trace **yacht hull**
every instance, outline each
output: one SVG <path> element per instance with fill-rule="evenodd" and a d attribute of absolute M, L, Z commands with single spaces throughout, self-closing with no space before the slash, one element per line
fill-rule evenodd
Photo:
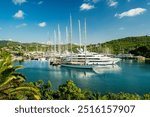
<path fill-rule="evenodd" d="M 78 65 L 66 64 L 61 64 L 61 67 L 67 67 L 72 68 L 85 69 L 92 69 L 94 67 L 90 65 Z"/>
<path fill-rule="evenodd" d="M 61 64 L 61 67 L 67 67 L 72 68 L 85 69 L 92 69 L 96 67 L 97 67 L 101 68 L 102 66 L 102 68 L 108 66 L 113 66 L 113 64 L 109 64 L 105 65 L 107 64 L 95 65 L 87 65 L 73 64 Z"/>

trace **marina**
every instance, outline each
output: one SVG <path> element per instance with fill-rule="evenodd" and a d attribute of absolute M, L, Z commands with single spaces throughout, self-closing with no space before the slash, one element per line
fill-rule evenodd
<path fill-rule="evenodd" d="M 3 0 L 0 5 L 1 18 L 0 25 L 0 100 L 150 100 L 150 28 L 149 24 L 150 14 L 150 1 L 146 0 L 97 0 Z M 78 106 L 79 113 L 82 111 L 95 111 L 99 111 L 99 115 L 103 109 L 107 113 L 110 108 L 99 108 L 99 105 L 94 107 L 94 105 L 80 105 L 84 108 Z M 119 104 L 115 110 L 117 109 L 123 112 L 131 109 L 119 107 L 123 104 Z M 72 112 L 78 111 L 74 107 Z"/>
<path fill-rule="evenodd" d="M 95 91 L 96 92 L 105 93 L 112 92 L 117 93 L 121 92 L 134 93 L 140 94 L 149 93 L 150 87 L 149 88 L 150 80 L 150 74 L 149 70 L 150 68 L 150 64 L 149 62 L 143 63 L 138 63 L 137 61 L 133 60 L 123 60 L 118 63 L 119 64 L 114 66 L 110 65 L 106 67 L 94 68 L 94 70 L 90 69 L 80 69 L 65 67 L 48 65 L 50 64 L 46 61 L 27 61 L 20 63 L 17 62 L 16 64 L 23 65 L 24 69 L 20 70 L 19 72 L 23 73 L 27 78 L 27 82 L 42 80 L 46 82 L 46 81 L 50 80 L 52 84 L 53 89 L 57 89 L 60 84 L 64 84 L 67 80 L 72 80 L 74 81 L 76 85 L 85 90 Z"/>
<path fill-rule="evenodd" d="M 89 52 L 87 48 L 87 25 L 86 20 L 85 18 L 84 25 L 84 30 L 81 30 L 81 24 L 79 19 L 78 21 L 78 25 L 79 31 L 78 29 L 79 40 L 78 40 L 80 44 L 79 43 L 79 48 L 76 48 L 75 53 L 72 49 L 73 31 L 72 20 L 72 16 L 70 15 L 69 31 L 67 27 L 66 28 L 66 33 L 65 38 L 66 36 L 66 43 L 65 48 L 66 49 L 62 50 L 62 46 L 61 42 L 62 42 L 62 34 L 60 29 L 60 25 L 58 23 L 58 28 L 57 33 L 55 29 L 54 31 L 54 35 L 53 44 L 50 43 L 48 46 L 49 46 L 49 51 L 43 52 L 38 51 L 38 47 L 36 52 L 26 52 L 25 56 L 29 56 L 27 57 L 31 60 L 48 61 L 50 65 L 51 65 L 55 66 L 60 65 L 63 67 L 67 67 L 85 69 L 93 69 L 93 67 L 98 66 L 116 65 L 121 59 L 107 56 L 108 53 L 103 53 Z M 84 43 L 82 46 L 82 42 Z M 67 50 L 71 49 L 70 50 L 70 51 Z M 58 40 L 58 44 L 57 42 Z"/>

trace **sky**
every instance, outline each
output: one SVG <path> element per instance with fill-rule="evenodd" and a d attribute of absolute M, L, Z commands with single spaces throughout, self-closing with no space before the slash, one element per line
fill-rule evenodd
<path fill-rule="evenodd" d="M 59 23 L 62 37 L 62 42 L 65 42 L 66 26 L 69 27 L 69 18 L 71 13 L 73 23 L 73 43 L 79 43 L 78 20 L 81 20 L 81 24 L 82 36 L 84 31 L 84 21 L 86 18 L 87 24 L 87 44 L 94 43 L 100 43 L 108 41 L 115 39 L 122 38 L 130 36 L 150 35 L 150 0 L 2 0 L 0 4 L 0 40 L 10 40 L 22 42 L 36 42 L 45 43 L 49 41 L 53 42 L 54 38 L 54 29 L 57 33 L 57 28 Z M 81 41 L 84 42 L 84 40 Z"/>

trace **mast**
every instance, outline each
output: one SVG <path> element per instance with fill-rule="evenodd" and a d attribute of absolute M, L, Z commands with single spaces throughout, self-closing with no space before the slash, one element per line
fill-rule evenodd
<path fill-rule="evenodd" d="M 57 37 L 56 30 L 54 30 L 54 52 L 56 55 L 56 43 Z"/>
<path fill-rule="evenodd" d="M 87 36 L 87 31 L 86 22 L 86 18 L 85 20 L 84 27 L 85 25 L 84 29 L 85 28 L 84 32 L 85 36 L 84 34 L 85 43 L 84 48 L 85 56 L 85 65 L 87 60 L 86 59 L 87 59 L 86 54 L 87 50 L 86 46 Z"/>
<path fill-rule="evenodd" d="M 68 51 L 68 27 L 66 27 L 66 51 Z"/>
<path fill-rule="evenodd" d="M 49 51 L 52 52 L 52 47 L 50 35 L 50 32 L 48 32 L 48 36 L 49 46 Z"/>
<path fill-rule="evenodd" d="M 87 38 L 87 28 L 86 24 L 86 20 L 85 18 L 84 29 L 85 27 L 84 32 L 84 36 L 85 42 L 84 49 L 85 53 L 87 50 L 86 46 Z"/>
<path fill-rule="evenodd" d="M 81 32 L 81 25 L 80 20 L 78 20 L 79 26 L 79 34 L 80 46 L 80 51 L 81 49 L 81 39 L 82 41 Z"/>
<path fill-rule="evenodd" d="M 73 39 L 72 32 L 72 16 L 70 14 L 70 44 L 71 54 L 72 52 L 72 37 Z"/>
<path fill-rule="evenodd" d="M 61 53 L 61 34 L 60 29 L 60 25 L 58 23 L 58 42 L 59 40 L 58 46 L 58 50 L 60 56 Z"/>

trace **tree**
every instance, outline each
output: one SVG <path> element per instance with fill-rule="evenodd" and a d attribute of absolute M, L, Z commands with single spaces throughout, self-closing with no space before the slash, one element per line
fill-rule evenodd
<path fill-rule="evenodd" d="M 142 97 L 137 94 L 133 94 L 125 93 L 122 92 L 117 94 L 113 93 L 109 93 L 102 96 L 98 98 L 101 100 L 140 100 L 141 98 Z"/>
<path fill-rule="evenodd" d="M 38 80 L 40 81 L 34 83 L 34 85 L 40 89 L 41 97 L 42 100 L 50 100 L 54 99 L 53 96 L 54 91 L 50 88 L 52 88 L 52 85 L 50 81 L 49 81 L 46 83 L 45 84 L 42 80 Z"/>
<path fill-rule="evenodd" d="M 25 76 L 17 72 L 17 70 L 22 68 L 22 66 L 14 66 L 12 63 L 11 57 L 8 53 L 1 50 L 0 53 L 0 99 L 40 99 L 40 96 L 39 89 L 34 86 L 29 84 L 30 83 L 25 83 Z"/>
<path fill-rule="evenodd" d="M 85 99 L 84 94 L 83 94 L 81 89 L 76 86 L 73 81 L 69 80 L 65 83 L 67 84 L 60 85 L 57 92 L 56 92 L 54 96 L 56 99 L 67 100 L 78 100 Z"/>

